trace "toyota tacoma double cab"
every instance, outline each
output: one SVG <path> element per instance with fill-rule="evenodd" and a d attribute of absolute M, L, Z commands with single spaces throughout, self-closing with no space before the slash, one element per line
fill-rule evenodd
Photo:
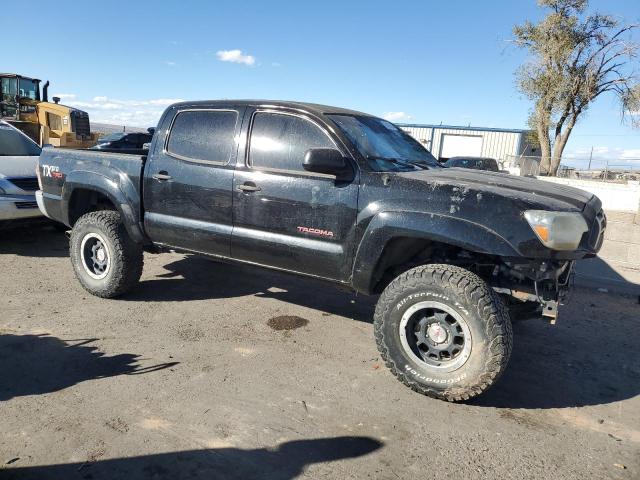
<path fill-rule="evenodd" d="M 373 318 L 375 337 L 381 356 L 396 377 L 417 392 L 449 401 L 462 401 L 482 393 L 497 380 L 506 367 L 512 348 L 511 318 L 535 315 L 556 319 L 557 308 L 570 286 L 575 261 L 596 255 L 601 245 L 606 221 L 598 198 L 581 190 L 507 174 L 444 167 L 417 141 L 388 121 L 356 111 L 306 103 L 278 101 L 205 101 L 173 104 L 162 115 L 147 155 L 44 149 L 40 157 L 38 202 L 44 214 L 70 227 L 70 257 L 77 279 L 88 292 L 106 299 L 124 294 L 138 283 L 143 267 L 143 252 L 182 251 L 328 280 L 367 295 L 379 295 Z"/>

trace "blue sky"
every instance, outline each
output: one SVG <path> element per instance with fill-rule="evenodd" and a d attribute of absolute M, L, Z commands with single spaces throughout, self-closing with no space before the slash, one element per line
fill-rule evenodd
<path fill-rule="evenodd" d="M 52 81 L 51 93 L 65 95 L 64 102 L 88 110 L 93 120 L 144 126 L 153 125 L 166 104 L 177 99 L 250 98 L 294 99 L 350 107 L 403 122 L 525 128 L 530 102 L 516 91 L 513 73 L 525 56 L 510 43 L 512 25 L 542 16 L 534 0 L 450 1 L 288 1 L 119 1 L 85 2 L 81 9 L 76 2 L 59 1 L 54 9 L 51 2 L 9 2 L 2 7 L 3 19 L 3 36 L 10 47 L 3 49 L 0 70 L 21 73 Z M 602 97 L 576 128 L 567 150 L 569 155 L 586 156 L 593 145 L 595 158 L 640 158 L 640 132 L 622 124 L 618 105 L 612 97 Z M 614 15 L 626 22 L 640 22 L 639 0 L 592 0 L 590 8 Z M 44 42 L 28 33 L 45 31 Z M 57 19 L 61 29 L 50 28 Z"/>

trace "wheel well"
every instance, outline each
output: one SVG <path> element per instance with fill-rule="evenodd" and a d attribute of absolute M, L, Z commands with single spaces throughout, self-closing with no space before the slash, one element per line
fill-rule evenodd
<path fill-rule="evenodd" d="M 72 228 L 78 219 L 83 215 L 90 212 L 100 210 L 117 210 L 112 201 L 105 195 L 97 191 L 86 189 L 75 189 L 72 193 L 69 202 L 69 223 Z"/>
<path fill-rule="evenodd" d="M 379 259 L 373 274 L 372 283 L 374 293 L 380 293 L 396 277 L 411 268 L 429 263 L 441 263 L 456 264 L 473 263 L 483 255 L 471 252 L 450 244 L 420 238 L 402 237 L 394 237 L 386 244 Z"/>

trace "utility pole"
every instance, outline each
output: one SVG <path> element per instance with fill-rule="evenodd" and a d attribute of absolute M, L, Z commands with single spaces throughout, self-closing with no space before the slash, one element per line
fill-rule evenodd
<path fill-rule="evenodd" d="M 591 167 L 593 152 L 593 147 L 592 145 L 591 149 L 589 161 L 588 167 L 588 171 L 592 170 L 591 169 Z"/>

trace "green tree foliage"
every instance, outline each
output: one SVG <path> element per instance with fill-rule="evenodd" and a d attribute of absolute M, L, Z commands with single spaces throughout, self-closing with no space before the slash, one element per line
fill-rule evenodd
<path fill-rule="evenodd" d="M 586 14 L 588 0 L 538 0 L 538 5 L 550 11 L 539 23 L 526 22 L 514 28 L 515 43 L 530 53 L 528 60 L 516 73 L 518 87 L 534 104 L 532 119 L 541 149 L 541 174 L 556 175 L 564 148 L 577 121 L 595 99 L 606 93 L 614 94 L 620 100 L 623 116 L 629 112 L 632 122 L 640 121 L 637 110 L 640 105 L 640 89 L 632 64 L 638 56 L 638 46 L 630 41 L 631 31 L 639 25 L 622 25 L 613 17 L 600 14 Z"/>

